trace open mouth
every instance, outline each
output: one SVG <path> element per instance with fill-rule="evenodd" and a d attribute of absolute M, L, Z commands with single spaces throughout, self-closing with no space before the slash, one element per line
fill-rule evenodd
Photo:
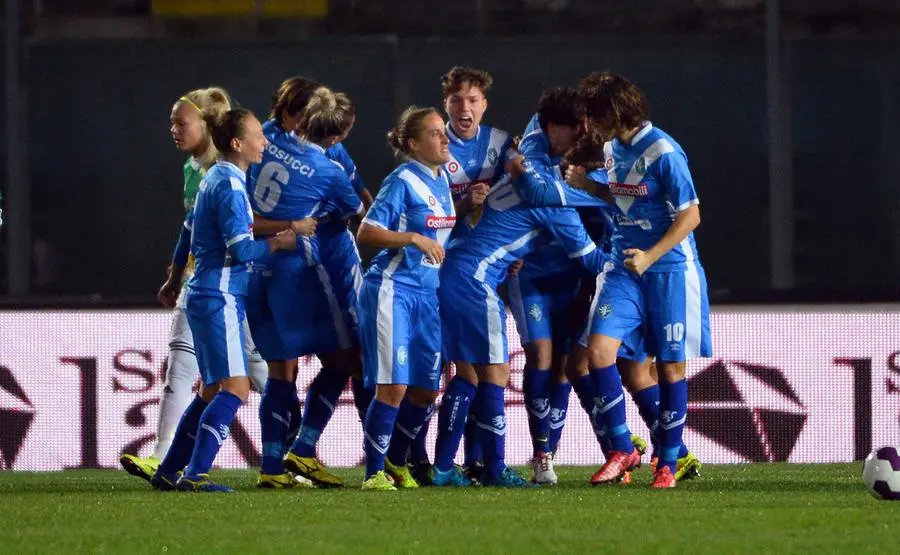
<path fill-rule="evenodd" d="M 470 130 L 473 126 L 474 122 L 472 117 L 468 116 L 462 116 L 457 119 L 457 124 L 459 128 L 465 131 Z"/>

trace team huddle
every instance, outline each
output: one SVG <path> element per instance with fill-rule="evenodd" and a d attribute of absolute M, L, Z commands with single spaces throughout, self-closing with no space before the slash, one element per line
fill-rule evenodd
<path fill-rule="evenodd" d="M 575 88 L 558 87 L 546 90 L 520 138 L 481 123 L 493 79 L 483 70 L 454 66 L 441 80 L 445 121 L 437 108 L 407 108 L 387 137 L 401 163 L 384 181 L 373 200 L 343 145 L 357 118 L 349 97 L 301 76 L 285 80 L 272 97 L 270 118 L 262 123 L 248 110 L 231 107 L 227 93 L 220 88 L 196 89 L 174 102 L 170 127 L 177 149 L 191 154 L 184 166 L 185 220 L 159 300 L 175 310 L 155 447 L 150 457 L 122 454 L 122 467 L 160 490 L 232 491 L 208 475 L 237 411 L 253 388 L 260 392 L 262 459 L 258 488 L 342 487 L 344 481 L 326 468 L 316 456 L 316 445 L 349 381 L 363 428 L 366 468 L 363 489 L 488 486 L 533 487 L 557 483 L 554 461 L 573 388 L 606 458 L 591 484 L 628 483 L 648 448 L 654 488 L 668 488 L 699 474 L 701 463 L 681 441 L 687 412 L 686 360 L 711 356 L 707 286 L 692 233 L 700 222 L 699 203 L 683 150 L 672 137 L 650 124 L 648 100 L 632 82 L 612 73 L 592 73 Z M 506 330 L 508 304 L 526 353 L 523 388 L 533 449 L 530 480 L 505 464 L 505 393 L 510 375 Z M 323 365 L 300 403 L 297 389 L 298 357 L 315 354 Z M 650 432 L 650 444 L 629 431 L 625 413 L 626 388 Z M 435 411 L 438 430 L 432 463 L 425 442 Z M 357 244 L 378 250 L 364 272 Z M 448 379 L 437 411 L 435 405 L 444 376 Z M 200 376 L 200 391 L 192 398 L 192 385 Z M 464 465 L 454 464 L 464 443 Z"/>

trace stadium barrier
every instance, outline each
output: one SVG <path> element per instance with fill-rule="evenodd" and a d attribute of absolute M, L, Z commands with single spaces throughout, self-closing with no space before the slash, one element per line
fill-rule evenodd
<path fill-rule="evenodd" d="M 685 440 L 705 463 L 734 463 L 760 461 L 843 462 L 862 459 L 874 445 L 900 444 L 900 307 L 805 307 L 796 309 L 743 307 L 713 310 L 712 323 L 715 358 L 692 361 L 688 367 L 690 405 Z M 163 311 L 0 311 L 0 469 L 43 471 L 114 467 L 121 452 L 147 453 L 152 443 L 166 360 L 170 313 Z M 349 391 L 345 391 L 320 444 L 320 455 L 329 466 L 352 466 L 362 462 L 362 433 Z M 513 373 L 508 394 L 507 456 L 511 463 L 524 464 L 531 454 L 521 390 L 524 356 L 511 318 L 507 319 Z M 239 413 L 231 437 L 216 462 L 224 467 L 250 467 L 259 463 L 258 394 Z M 602 459 L 586 417 L 573 395 L 557 459 L 559 464 L 593 465 Z M 320 365 L 310 356 L 302 360 L 299 380 L 302 393 Z M 627 417 L 634 432 L 648 435 L 632 404 Z M 434 425 L 428 445 L 433 446 Z"/>

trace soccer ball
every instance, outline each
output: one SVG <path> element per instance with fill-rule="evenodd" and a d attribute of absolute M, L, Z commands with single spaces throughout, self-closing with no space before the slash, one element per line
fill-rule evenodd
<path fill-rule="evenodd" d="M 885 500 L 900 500 L 900 454 L 895 447 L 883 447 L 871 453 L 865 460 L 862 475 L 864 484 L 874 497 Z"/>

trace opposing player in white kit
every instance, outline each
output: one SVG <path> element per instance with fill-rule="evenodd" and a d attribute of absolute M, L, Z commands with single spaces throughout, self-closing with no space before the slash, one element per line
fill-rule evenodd
<path fill-rule="evenodd" d="M 150 456 L 143 458 L 133 454 L 121 454 L 120 463 L 128 473 L 149 481 L 171 445 L 178 422 L 191 400 L 193 386 L 200 374 L 194 348 L 194 343 L 184 310 L 185 284 L 194 272 L 194 260 L 189 255 L 189 234 L 181 233 L 166 280 L 157 297 L 163 306 L 175 309 L 171 328 L 166 378 L 160 404 L 157 426 L 156 442 Z M 203 116 L 223 113 L 231 109 L 228 93 L 219 87 L 191 90 L 173 104 L 170 119 L 170 130 L 177 149 L 191 154 L 183 166 L 184 184 L 184 208 L 188 213 L 192 210 L 199 185 L 208 168 L 216 161 L 217 151 L 212 141 Z M 266 365 L 257 352 L 248 329 L 244 329 L 245 349 L 249 359 L 249 376 L 255 389 L 262 392 L 268 373 Z"/>

